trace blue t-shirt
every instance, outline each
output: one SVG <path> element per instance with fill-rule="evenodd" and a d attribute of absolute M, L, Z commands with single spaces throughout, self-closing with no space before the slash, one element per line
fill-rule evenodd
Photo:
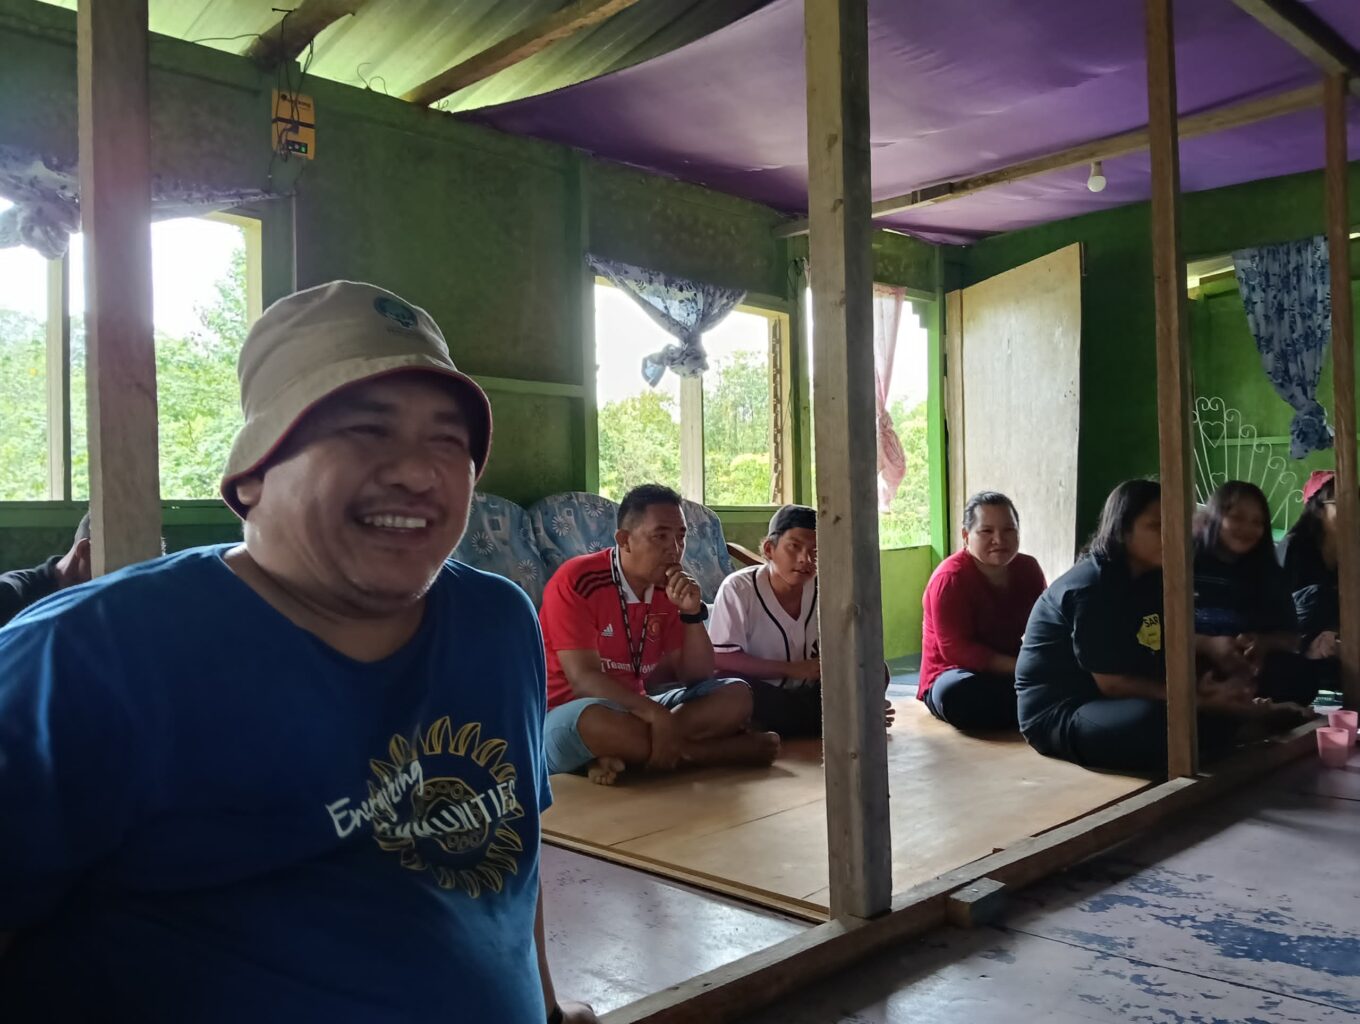
<path fill-rule="evenodd" d="M 0 964 L 0 1019 L 171 1021 L 537 1021 L 544 1014 L 533 933 L 538 887 L 540 815 L 551 802 L 540 736 L 545 712 L 544 654 L 533 607 L 513 583 L 450 561 L 437 578 L 416 637 L 383 662 L 358 663 L 293 625 L 230 571 L 219 547 L 184 552 L 54 595 L 0 631 L 0 932 L 19 932 Z"/>

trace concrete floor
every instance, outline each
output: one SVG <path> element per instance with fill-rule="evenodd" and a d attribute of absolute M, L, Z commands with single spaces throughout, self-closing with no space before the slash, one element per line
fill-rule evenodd
<path fill-rule="evenodd" d="M 1327 772 L 1311 760 L 1265 785 L 1198 814 L 1193 820 L 1126 846 L 1019 894 L 999 926 L 972 931 L 943 931 L 895 950 L 749 1019 L 751 1024 L 982 1024 L 1036 1021 L 1052 1024 L 1126 1021 L 1162 1024 L 1305 1024 L 1360 1019 L 1360 763 L 1358 756 L 1344 772 Z M 560 990 L 606 1011 L 798 932 L 805 925 L 574 854 L 548 849 L 544 859 L 550 950 Z"/>

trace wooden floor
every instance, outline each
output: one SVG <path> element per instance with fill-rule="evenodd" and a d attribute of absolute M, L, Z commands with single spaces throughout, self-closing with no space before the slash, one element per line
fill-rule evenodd
<path fill-rule="evenodd" d="M 615 787 L 597 787 L 577 775 L 553 777 L 555 804 L 542 820 L 548 842 L 681 880 L 814 920 L 825 919 L 828 894 L 824 785 L 819 741 L 792 741 L 772 768 L 689 772 L 666 776 L 627 776 Z M 933 719 L 917 700 L 897 700 L 898 720 L 888 737 L 895 892 L 1063 823 L 1144 787 L 1147 780 L 1089 771 L 1035 754 L 1018 736 L 983 739 L 963 735 Z"/>

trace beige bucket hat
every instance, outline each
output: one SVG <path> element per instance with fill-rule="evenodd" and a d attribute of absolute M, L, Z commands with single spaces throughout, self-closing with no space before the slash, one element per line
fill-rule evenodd
<path fill-rule="evenodd" d="M 261 469 L 307 412 L 336 392 L 365 381 L 399 372 L 422 371 L 439 374 L 454 382 L 463 401 L 471 432 L 472 454 L 478 479 L 485 467 L 491 444 L 492 416 L 486 393 L 471 378 L 457 370 L 440 329 L 428 313 L 388 291 L 367 283 L 336 281 L 297 292 L 271 305 L 250 329 L 237 364 L 244 424 L 234 441 L 221 484 L 223 500 L 243 519 L 247 513 L 235 494 L 235 481 Z"/>

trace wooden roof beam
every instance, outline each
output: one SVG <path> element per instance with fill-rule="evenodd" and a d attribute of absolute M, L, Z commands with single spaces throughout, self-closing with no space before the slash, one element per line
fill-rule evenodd
<path fill-rule="evenodd" d="M 1297 0 L 1233 0 L 1237 7 L 1250 16 L 1328 74 L 1344 74 L 1350 77 L 1349 88 L 1353 94 L 1360 96 L 1360 52 L 1314 12 Z"/>
<path fill-rule="evenodd" d="M 556 42 L 603 21 L 636 4 L 639 0 L 575 0 L 566 6 L 448 69 L 404 94 L 402 98 L 408 102 L 426 106 L 525 60 Z"/>
<path fill-rule="evenodd" d="M 872 203 L 871 214 L 874 219 L 967 196 L 995 186 L 1145 150 L 1149 144 L 1148 129 L 1141 129 L 1106 137 L 960 180 L 933 185 Z M 1179 137 L 1185 139 L 1234 128 L 1315 107 L 1322 103 L 1322 87 L 1318 84 L 1179 118 Z M 777 237 L 790 237 L 808 233 L 807 219 L 799 219 L 780 226 L 774 232 Z"/>
<path fill-rule="evenodd" d="M 356 13 L 367 0 L 301 0 L 295 7 L 289 11 L 273 26 L 253 41 L 245 53 L 247 57 L 265 67 L 272 67 L 297 58 L 323 30 L 338 20 Z"/>

